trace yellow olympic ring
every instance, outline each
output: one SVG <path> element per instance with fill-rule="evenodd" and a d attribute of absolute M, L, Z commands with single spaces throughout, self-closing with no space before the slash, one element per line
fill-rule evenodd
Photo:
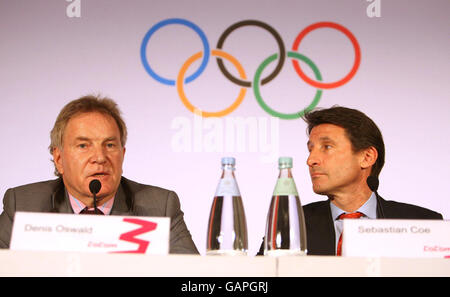
<path fill-rule="evenodd" d="M 242 102 L 245 96 L 247 88 L 241 88 L 241 89 L 237 98 L 230 106 L 220 111 L 214 112 L 203 111 L 199 109 L 192 105 L 185 95 L 183 87 L 184 77 L 187 70 L 192 63 L 199 59 L 203 57 L 203 52 L 199 52 L 188 58 L 181 68 L 176 81 L 176 85 L 179 96 L 183 104 L 192 112 L 196 114 L 200 113 L 201 116 L 206 117 L 221 117 L 226 115 L 234 111 Z M 235 57 L 223 51 L 219 50 L 212 50 L 211 53 L 212 55 L 224 58 L 231 62 L 235 66 L 239 73 L 241 79 L 245 79 L 247 78 L 244 70 L 242 66 Z"/>

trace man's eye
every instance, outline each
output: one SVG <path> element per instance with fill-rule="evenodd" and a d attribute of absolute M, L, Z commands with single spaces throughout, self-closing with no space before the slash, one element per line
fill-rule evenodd
<path fill-rule="evenodd" d="M 78 147 L 83 149 L 86 148 L 87 148 L 87 144 L 81 143 L 83 144 L 78 144 Z"/>

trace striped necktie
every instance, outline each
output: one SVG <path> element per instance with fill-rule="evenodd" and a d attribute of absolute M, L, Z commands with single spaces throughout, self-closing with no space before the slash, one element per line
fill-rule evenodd
<path fill-rule="evenodd" d="M 80 214 L 95 215 L 96 213 L 95 214 L 95 209 L 88 209 L 88 207 L 85 207 L 80 213 Z M 101 210 L 97 208 L 97 214 L 100 215 L 104 215 L 104 214 Z"/>

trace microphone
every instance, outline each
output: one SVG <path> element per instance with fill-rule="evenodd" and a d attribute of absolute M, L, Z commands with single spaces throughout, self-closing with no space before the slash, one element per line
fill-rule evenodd
<path fill-rule="evenodd" d="M 385 216 L 383 210 L 383 209 L 380 204 L 380 200 L 378 198 L 379 194 L 378 196 L 377 190 L 379 186 L 379 181 L 377 177 L 373 176 L 369 176 L 366 181 L 371 191 L 372 191 L 376 194 L 377 198 L 377 218 L 385 218 Z"/>
<path fill-rule="evenodd" d="M 94 208 L 95 214 L 97 214 L 97 211 L 96 194 L 100 191 L 101 187 L 102 186 L 100 181 L 96 179 L 93 179 L 89 184 L 89 189 L 92 194 L 93 194 Z"/>
<path fill-rule="evenodd" d="M 379 181 L 377 177 L 373 176 L 369 176 L 367 179 L 367 183 L 371 191 L 376 192 L 379 186 Z"/>

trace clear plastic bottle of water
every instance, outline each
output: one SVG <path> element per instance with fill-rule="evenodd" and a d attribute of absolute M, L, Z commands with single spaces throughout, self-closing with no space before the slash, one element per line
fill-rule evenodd
<path fill-rule="evenodd" d="M 294 255 L 306 255 L 307 250 L 306 233 L 306 229 L 303 211 L 295 183 L 291 172 L 292 164 L 292 158 L 288 157 L 279 157 L 279 176 L 273 194 L 267 218 L 264 246 L 264 254 L 271 256 Z"/>
<path fill-rule="evenodd" d="M 207 247 L 206 251 L 207 255 L 247 255 L 248 245 L 248 240 L 246 219 L 241 195 L 234 175 L 235 167 L 235 158 L 230 157 L 226 157 L 221 159 L 222 167 L 222 174 L 216 190 L 215 196 L 212 205 L 208 224 L 207 239 Z"/>

